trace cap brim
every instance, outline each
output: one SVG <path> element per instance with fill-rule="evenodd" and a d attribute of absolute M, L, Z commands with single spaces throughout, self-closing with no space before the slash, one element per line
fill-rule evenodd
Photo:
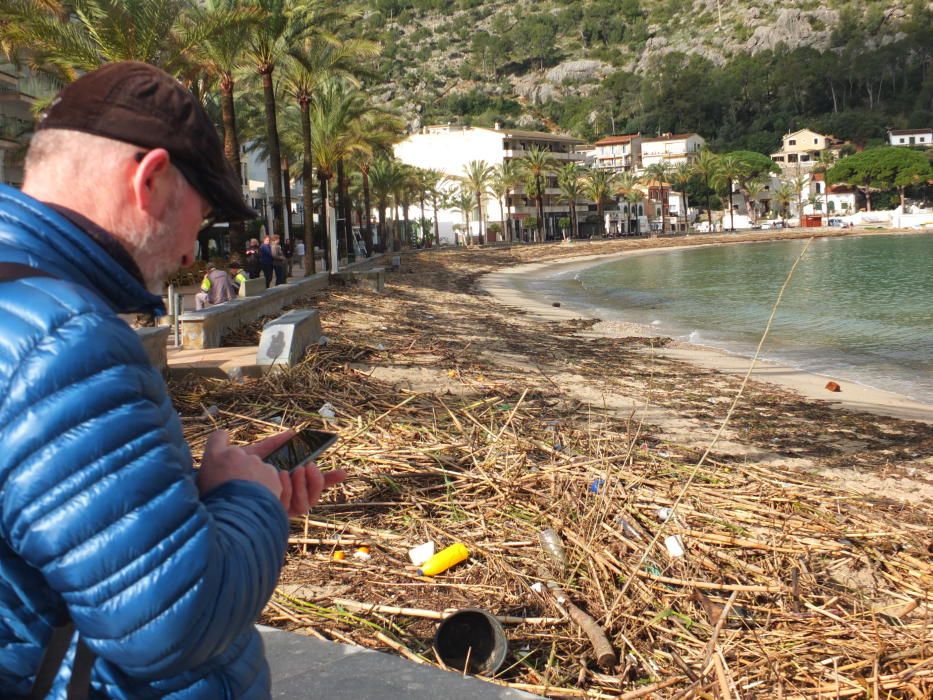
<path fill-rule="evenodd" d="M 201 169 L 195 168 L 179 159 L 174 159 L 173 163 L 189 182 L 214 208 L 214 217 L 217 222 L 228 222 L 252 220 L 259 217 L 258 213 L 247 205 L 238 189 L 230 179 L 219 173 L 207 172 Z"/>

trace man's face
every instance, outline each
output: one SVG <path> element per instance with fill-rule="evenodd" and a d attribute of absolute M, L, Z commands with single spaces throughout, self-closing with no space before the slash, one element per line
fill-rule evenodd
<path fill-rule="evenodd" d="M 155 293 L 161 293 L 165 280 L 177 270 L 193 264 L 195 243 L 203 221 L 210 215 L 212 208 L 202 196 L 179 174 L 178 181 L 170 197 L 161 219 L 150 223 L 147 231 L 139 232 L 137 244 L 137 259 L 148 288 Z"/>

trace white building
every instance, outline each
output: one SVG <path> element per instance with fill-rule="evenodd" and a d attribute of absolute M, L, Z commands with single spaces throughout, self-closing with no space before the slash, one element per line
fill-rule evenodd
<path fill-rule="evenodd" d="M 453 179 L 463 176 L 465 166 L 471 161 L 484 161 L 495 168 L 505 160 L 523 158 L 531 147 L 544 148 L 559 163 L 583 161 L 583 155 L 574 149 L 584 142 L 579 139 L 543 132 L 519 130 L 498 126 L 492 128 L 452 125 L 425 126 L 420 132 L 412 134 L 394 147 L 395 156 L 404 163 L 426 169 L 434 169 Z M 560 192 L 555 175 L 547 177 L 543 201 L 544 207 L 545 229 L 550 235 L 557 235 L 557 220 L 569 215 L 568 205 L 559 201 Z M 438 209 L 438 229 L 441 243 L 453 243 L 455 239 L 454 227 L 462 227 L 464 220 L 462 212 L 451 209 Z M 537 216 L 536 201 L 519 187 L 511 197 L 512 218 L 521 221 Z M 494 197 L 487 195 L 483 200 L 484 219 L 487 223 L 503 223 L 499 204 Z M 472 235 L 477 236 L 489 233 L 479 231 L 475 208 L 470 214 Z M 492 240 L 492 235 L 486 235 L 487 240 Z"/>
<path fill-rule="evenodd" d="M 808 129 L 803 129 L 786 134 L 782 137 L 782 149 L 771 154 L 771 159 L 778 164 L 784 174 L 804 173 L 809 171 L 817 161 L 821 153 L 826 150 L 837 151 L 842 142 L 831 136 L 821 134 Z"/>
<path fill-rule="evenodd" d="M 271 175 L 268 159 L 260 157 L 257 150 L 248 150 L 249 145 L 242 145 L 240 157 L 241 172 L 240 177 L 244 198 L 260 215 L 260 219 L 263 223 L 265 232 L 272 232 L 273 209 L 271 205 L 272 196 Z M 300 178 L 290 179 L 291 215 L 291 232 L 300 239 L 303 235 L 304 210 L 302 182 Z M 284 186 L 284 175 L 282 181 Z"/>
<path fill-rule="evenodd" d="M 626 135 L 616 135 L 604 138 L 595 143 L 594 166 L 598 168 L 610 169 L 616 172 L 626 172 L 633 173 L 641 171 L 642 161 L 642 138 L 640 134 L 630 134 Z"/>
<path fill-rule="evenodd" d="M 912 147 L 917 146 L 929 148 L 933 145 L 933 129 L 929 128 L 922 128 L 920 129 L 894 130 L 888 130 L 889 146 L 895 146 Z"/>
<path fill-rule="evenodd" d="M 641 168 L 636 168 L 635 172 L 641 172 L 653 165 L 662 162 L 674 167 L 681 163 L 691 163 L 696 160 L 705 143 L 705 139 L 695 133 L 673 134 L 668 133 L 661 136 L 652 138 L 641 138 L 640 146 L 641 150 Z"/>

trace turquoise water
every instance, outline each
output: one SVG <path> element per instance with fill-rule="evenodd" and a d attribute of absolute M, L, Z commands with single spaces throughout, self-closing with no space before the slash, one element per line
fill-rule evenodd
<path fill-rule="evenodd" d="M 933 404 L 933 233 L 815 239 L 797 269 L 783 299 L 762 356 L 796 367 L 904 394 Z M 806 241 L 785 241 L 687 249 L 627 257 L 528 283 L 530 290 L 607 320 L 625 320 L 654 326 L 657 333 L 750 356 L 761 336 L 779 290 Z"/>

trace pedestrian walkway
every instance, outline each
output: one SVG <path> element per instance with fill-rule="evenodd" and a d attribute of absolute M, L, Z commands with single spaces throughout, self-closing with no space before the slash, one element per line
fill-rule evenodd
<path fill-rule="evenodd" d="M 363 648 L 330 642 L 266 627 L 260 628 L 272 674 L 272 697 L 283 700 L 365 700 L 370 698 L 384 700 L 534 700 L 540 697 L 471 677 L 412 662 L 393 655 Z"/>

